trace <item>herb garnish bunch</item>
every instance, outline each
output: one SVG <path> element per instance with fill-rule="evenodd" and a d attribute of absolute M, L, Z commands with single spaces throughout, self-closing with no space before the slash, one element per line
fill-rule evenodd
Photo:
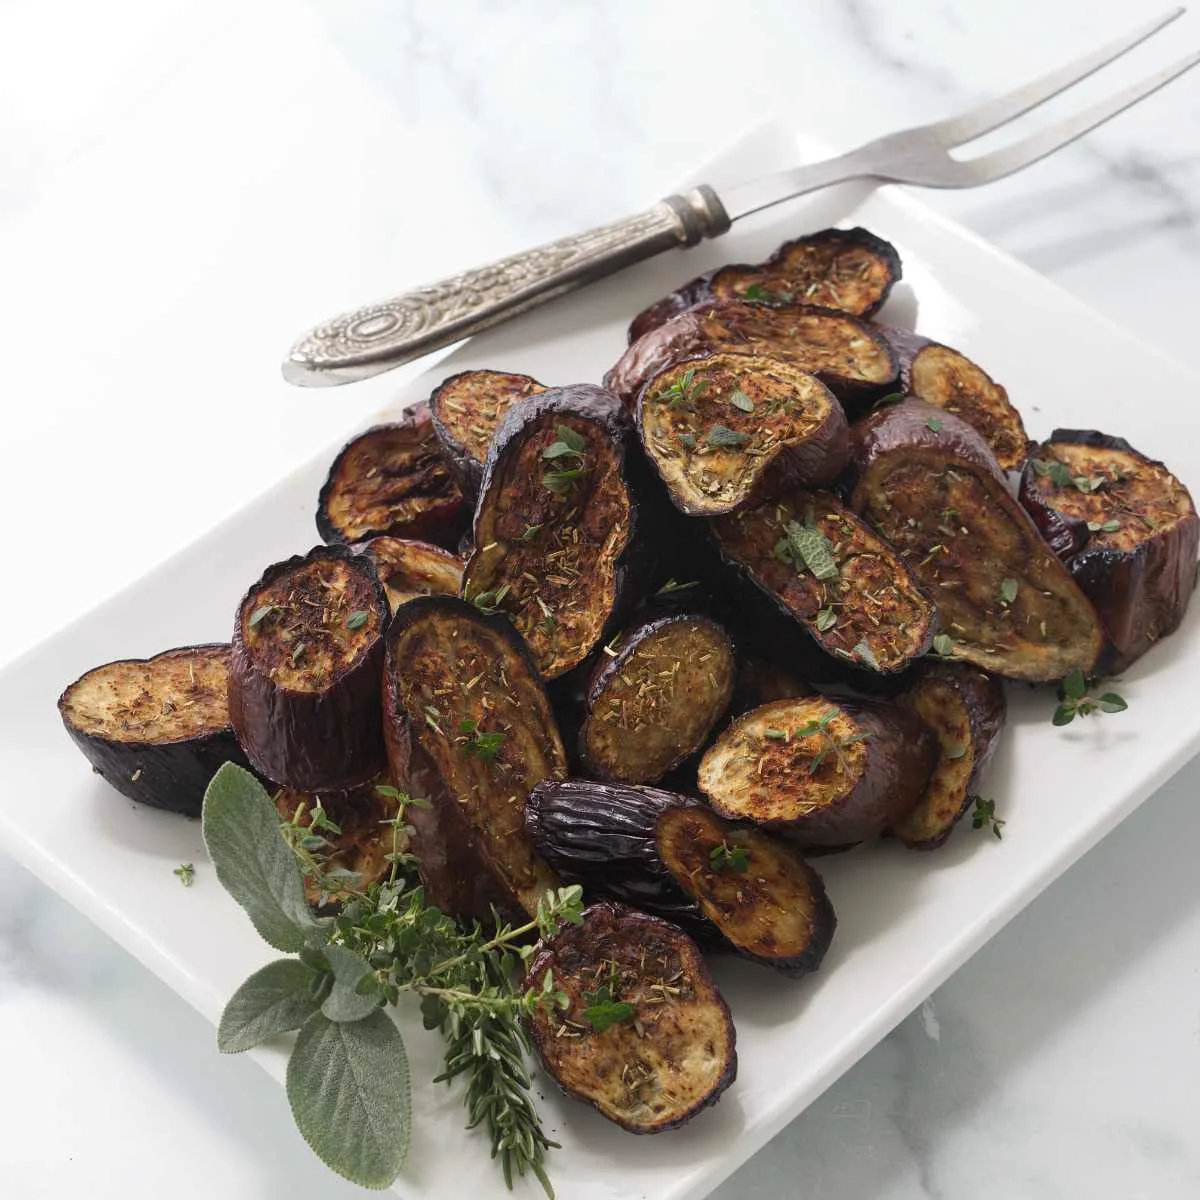
<path fill-rule="evenodd" d="M 367 1187 L 384 1188 L 396 1179 L 407 1155 L 412 1118 L 409 1070 L 403 1037 L 384 1009 L 408 994 L 418 998 L 425 1028 L 439 1031 L 446 1041 L 445 1068 L 435 1081 L 463 1079 L 469 1128 L 484 1127 L 507 1184 L 530 1171 L 552 1197 L 544 1152 L 551 1147 L 531 1099 L 523 1016 L 542 1006 L 570 1007 L 549 973 L 541 991 L 524 989 L 522 963 L 532 952 L 531 935 L 552 936 L 565 924 L 582 920 L 581 888 L 574 886 L 547 893 L 533 919 L 519 926 L 465 927 L 427 903 L 412 873 L 417 861 L 409 851 L 405 810 L 424 804 L 386 786 L 378 789 L 397 804 L 387 880 L 359 891 L 346 871 L 325 869 L 322 852 L 337 826 L 319 809 L 281 825 L 270 795 L 252 774 L 228 762 L 217 771 L 204 796 L 203 835 L 219 880 L 270 945 L 287 954 L 252 974 L 231 998 L 221 1018 L 217 1041 L 222 1052 L 240 1052 L 282 1033 L 299 1030 L 287 1067 L 286 1091 L 298 1129 L 320 1159 L 340 1174 Z M 335 917 L 316 916 L 305 900 L 305 877 L 341 906 Z"/>

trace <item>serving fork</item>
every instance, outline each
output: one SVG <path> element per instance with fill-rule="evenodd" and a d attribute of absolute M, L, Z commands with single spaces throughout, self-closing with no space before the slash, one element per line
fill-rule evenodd
<path fill-rule="evenodd" d="M 976 187 L 1015 173 L 1062 148 L 1153 93 L 1200 62 L 1198 52 L 1048 128 L 998 150 L 968 159 L 955 158 L 950 151 L 1000 128 L 1102 68 L 1172 22 L 1186 10 L 1178 8 L 1023 87 L 950 118 L 885 135 L 836 158 L 795 168 L 718 192 L 705 184 L 666 198 L 641 213 L 564 238 L 342 314 L 312 329 L 292 347 L 282 367 L 285 380 L 304 387 L 341 384 L 373 376 L 478 332 L 663 251 L 721 235 L 740 217 L 834 184 L 861 178 L 938 188 Z"/>

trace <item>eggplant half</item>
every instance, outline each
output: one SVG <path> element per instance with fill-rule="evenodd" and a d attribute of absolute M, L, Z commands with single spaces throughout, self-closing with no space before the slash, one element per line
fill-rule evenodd
<path fill-rule="evenodd" d="M 607 901 L 588 906 L 579 925 L 569 925 L 535 951 L 526 971 L 526 986 L 540 993 L 544 987 L 564 992 L 570 1003 L 566 1010 L 539 1005 L 528 1018 L 531 1041 L 544 1068 L 565 1093 L 592 1105 L 600 1114 L 632 1133 L 651 1134 L 679 1127 L 704 1108 L 713 1104 L 734 1080 L 737 1067 L 735 1033 L 729 1009 L 711 977 L 698 947 L 682 930 L 660 919 Z"/>
<path fill-rule="evenodd" d="M 631 418 L 610 393 L 589 384 L 545 391 L 510 408 L 493 441 L 475 516 L 474 549 L 463 575 L 463 596 L 486 611 L 503 612 L 523 637 L 543 678 L 552 680 L 586 660 L 632 597 L 639 564 L 637 490 L 633 472 L 639 467 Z"/>
<path fill-rule="evenodd" d="M 430 543 L 387 536 L 381 536 L 355 546 L 355 550 L 365 555 L 374 565 L 392 614 L 402 604 L 420 595 L 458 595 L 461 589 L 463 561 L 443 548 Z"/>
<path fill-rule="evenodd" d="M 795 490 L 742 512 L 711 521 L 711 535 L 724 561 L 771 600 L 776 608 L 800 624 L 822 651 L 870 671 L 888 675 L 904 669 L 930 648 L 935 629 L 936 611 L 897 552 L 831 493 Z"/>
<path fill-rule="evenodd" d="M 724 629 L 707 617 L 682 613 L 651 618 L 624 632 L 614 648 L 602 651 L 586 692 L 586 715 L 579 734 L 579 755 L 588 772 L 601 779 L 638 783 L 658 780 L 698 750 L 729 705 L 734 675 L 734 649 Z"/>
<path fill-rule="evenodd" d="M 227 644 L 209 644 L 170 649 L 149 659 L 121 660 L 95 667 L 66 688 L 57 703 L 66 731 L 99 775 L 125 797 L 138 802 L 193 817 L 200 816 L 204 792 L 215 771 L 227 760 L 249 767 L 230 725 L 227 693 L 231 651 Z"/>
<path fill-rule="evenodd" d="M 383 706 L 389 765 L 397 788 L 428 801 L 430 808 L 413 807 L 407 812 L 428 903 L 454 915 L 491 922 L 493 908 L 508 920 L 536 912 L 537 904 L 558 882 L 553 872 L 533 850 L 524 832 L 524 804 L 531 788 L 542 780 L 566 777 L 565 752 L 546 694 L 521 639 L 505 619 L 485 615 L 459 598 L 422 596 L 399 609 L 388 631 Z"/>
<path fill-rule="evenodd" d="M 469 370 L 449 377 L 430 395 L 430 405 L 434 427 L 445 455 L 455 470 L 464 492 L 473 499 L 478 493 L 492 438 L 509 408 L 520 400 L 548 389 L 530 376 L 492 370 Z"/>
<path fill-rule="evenodd" d="M 538 785 L 526 805 L 526 823 L 536 847 L 565 880 L 582 883 L 587 893 L 605 895 L 678 924 L 705 946 L 729 950 L 795 978 L 817 970 L 831 941 L 837 921 L 820 877 L 791 843 L 751 826 L 729 823 L 697 800 L 657 788 L 576 780 Z"/>
<path fill-rule="evenodd" d="M 698 770 L 698 785 L 718 814 L 730 820 L 752 822 L 790 837 L 803 846 L 828 849 L 844 848 L 874 836 L 903 819 L 922 798 L 937 761 L 935 734 L 913 711 L 877 700 L 835 700 L 819 696 L 769 703 L 736 719 L 704 754 Z"/>
<path fill-rule="evenodd" d="M 973 667 L 956 663 L 933 663 L 923 670 L 914 685 L 899 701 L 914 711 L 933 730 L 938 742 L 938 759 L 925 793 L 913 809 L 887 831 L 912 849 L 929 850 L 942 846 L 978 794 L 984 774 L 994 754 L 1006 716 L 1006 700 L 1000 681 Z"/>
<path fill-rule="evenodd" d="M 630 343 L 687 309 L 712 298 L 786 303 L 795 301 L 825 307 L 861 317 L 871 316 L 879 309 L 902 274 L 900 258 L 893 245 L 860 227 L 847 230 L 831 228 L 786 242 L 765 262 L 757 265 L 735 264 L 719 268 L 693 279 L 637 315 L 629 328 Z"/>
<path fill-rule="evenodd" d="M 429 541 L 453 550 L 469 521 L 470 508 L 437 438 L 428 402 L 412 406 L 399 422 L 372 427 L 349 442 L 336 457 L 320 493 L 316 518 L 317 530 L 325 543 L 352 543 L 384 535 Z"/>
<path fill-rule="evenodd" d="M 953 640 L 948 655 L 1003 676 L 1035 682 L 1059 680 L 1074 668 L 1090 675 L 1103 645 L 1103 630 L 1091 602 L 1042 539 L 1033 521 L 1009 493 L 1006 479 L 980 434 L 959 417 L 918 400 L 909 400 L 878 411 L 856 427 L 855 479 L 850 505 L 894 546 L 938 608 L 941 630 Z"/>
<path fill-rule="evenodd" d="M 254 769 L 278 784 L 304 792 L 338 791 L 357 787 L 376 777 L 385 763 L 380 712 L 380 684 L 384 653 L 382 635 L 389 616 L 387 601 L 371 562 L 345 546 L 323 546 L 269 567 L 242 599 L 236 614 L 228 688 L 229 716 L 239 742 Z"/>
<path fill-rule="evenodd" d="M 897 357 L 884 335 L 870 323 L 847 314 L 801 304 L 768 305 L 750 302 L 712 300 L 675 316 L 631 345 L 605 377 L 605 385 L 632 407 L 648 381 L 668 366 L 701 355 L 721 352 L 754 354 L 786 359 L 800 369 L 812 373 L 830 389 L 851 415 L 864 409 L 875 399 L 895 389 L 899 377 Z"/>
<path fill-rule="evenodd" d="M 1030 443 L 1020 414 L 1012 404 L 1005 389 L 965 355 L 952 348 L 906 331 L 881 327 L 896 351 L 900 365 L 900 390 L 961 418 L 981 435 L 1003 471 L 1019 470 L 1026 459 Z"/>
<path fill-rule="evenodd" d="M 1180 625 L 1195 586 L 1200 520 L 1188 491 L 1162 464 L 1139 453 L 1126 440 L 1092 431 L 1058 429 L 1034 451 L 1023 472 L 1019 496 L 1023 505 L 1098 611 L 1108 642 L 1099 670 L 1120 673 Z"/>
<path fill-rule="evenodd" d="M 732 512 L 775 495 L 791 485 L 830 483 L 850 460 L 848 428 L 843 410 L 830 391 L 813 376 L 780 359 L 761 354 L 717 353 L 667 366 L 647 383 L 637 403 L 637 423 L 644 450 L 678 510 L 693 516 L 709 516 Z"/>

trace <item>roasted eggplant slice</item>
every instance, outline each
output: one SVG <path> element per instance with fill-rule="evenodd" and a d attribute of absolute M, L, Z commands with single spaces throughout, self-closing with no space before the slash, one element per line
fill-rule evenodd
<path fill-rule="evenodd" d="M 604 1116 L 630 1132 L 648 1134 L 676 1128 L 716 1101 L 736 1076 L 735 1032 L 728 1007 L 713 981 L 695 943 L 678 928 L 652 916 L 606 902 L 589 906 L 580 925 L 570 925 L 536 951 L 527 968 L 527 986 L 540 991 L 551 973 L 551 988 L 565 993 L 571 1002 L 567 1010 L 540 1006 L 529 1018 L 531 1040 L 544 1067 L 565 1093 L 591 1104 Z"/>
<path fill-rule="evenodd" d="M 326 543 L 350 543 L 385 535 L 429 541 L 453 550 L 469 520 L 470 510 L 449 463 L 440 447 L 427 402 L 412 406 L 399 422 L 372 427 L 349 442 L 335 459 L 319 497 L 316 521 L 320 536 Z"/>
<path fill-rule="evenodd" d="M 731 824 L 694 799 L 656 788 L 577 781 L 539 784 L 526 804 L 526 823 L 535 845 L 565 880 L 580 882 L 588 893 L 606 895 L 679 924 L 704 945 L 716 945 L 795 977 L 817 970 L 832 938 L 836 922 L 821 879 L 791 843 L 750 826 Z"/>
<path fill-rule="evenodd" d="M 461 589 L 463 560 L 441 547 L 429 543 L 393 537 L 381 536 L 353 547 L 373 562 L 392 614 L 402 604 L 420 595 L 458 595 Z"/>
<path fill-rule="evenodd" d="M 923 670 L 913 688 L 900 699 L 932 729 L 938 740 L 938 760 L 926 791 L 917 805 L 888 831 L 910 848 L 926 850 L 942 846 L 979 791 L 984 773 L 993 756 L 1007 712 L 1003 687 L 997 679 L 966 664 L 936 663 Z"/>
<path fill-rule="evenodd" d="M 675 506 L 688 515 L 709 516 L 732 512 L 775 495 L 791 485 L 830 483 L 849 462 L 849 438 L 845 414 L 832 393 L 813 376 L 786 361 L 764 355 L 716 353 L 668 366 L 646 383 L 637 406 L 637 425 L 647 457 L 664 483 Z"/>
<path fill-rule="evenodd" d="M 372 780 L 384 766 L 384 752 L 380 714 L 380 682 L 383 660 L 382 633 L 389 617 L 385 595 L 369 560 L 342 546 L 326 546 L 269 567 L 241 601 L 235 621 L 228 695 L 231 724 L 252 766 L 274 782 L 304 792 L 347 790 Z"/>
<path fill-rule="evenodd" d="M 915 399 L 878 411 L 856 428 L 855 482 L 850 505 L 893 544 L 939 610 L 941 630 L 954 641 L 949 656 L 1008 677 L 1036 682 L 1058 680 L 1073 669 L 1091 673 L 1103 644 L 1103 631 L 1092 605 L 1042 539 L 1029 516 L 1011 497 L 1003 474 L 980 434 L 958 417 Z"/>
<path fill-rule="evenodd" d="M 464 571 L 463 596 L 484 610 L 503 612 L 523 636 L 543 677 L 550 680 L 574 668 L 590 654 L 632 594 L 638 564 L 632 420 L 610 393 L 589 384 L 546 391 L 510 408 L 493 442 L 475 517 L 475 548 Z"/>
<path fill-rule="evenodd" d="M 867 318 L 879 309 L 902 274 L 900 258 L 892 245 L 860 227 L 848 230 L 828 229 L 784 243 L 767 262 L 756 265 L 731 265 L 717 269 L 690 281 L 637 315 L 629 329 L 630 344 L 675 315 L 711 298 L 775 302 L 801 301 Z"/>
<path fill-rule="evenodd" d="M 701 355 L 720 352 L 757 354 L 786 359 L 802 370 L 815 374 L 853 414 L 896 387 L 899 361 L 886 339 L 872 324 L 846 314 L 800 304 L 769 305 L 733 300 L 708 302 L 675 316 L 634 343 L 605 377 L 605 384 L 631 407 L 648 381 L 669 365 Z"/>
<path fill-rule="evenodd" d="M 434 426 L 443 450 L 457 474 L 464 491 L 470 497 L 477 496 L 492 438 L 509 408 L 518 401 L 548 389 L 530 376 L 491 370 L 469 370 L 449 377 L 430 396 L 430 405 Z"/>
<path fill-rule="evenodd" d="M 649 619 L 624 632 L 613 648 L 602 652 L 586 692 L 587 715 L 580 731 L 579 752 L 588 771 L 599 778 L 634 783 L 656 781 L 699 749 L 728 706 L 734 678 L 733 646 L 723 629 L 712 620 L 698 615 L 677 614 Z"/>
<path fill-rule="evenodd" d="M 1024 469 L 1020 490 L 1021 502 L 1098 611 L 1108 640 L 1101 668 L 1110 674 L 1122 671 L 1180 625 L 1195 586 L 1200 520 L 1187 489 L 1159 462 L 1144 457 L 1125 440 L 1093 431 L 1059 429 L 1035 451 Z"/>
<path fill-rule="evenodd" d="M 901 670 L 929 649 L 934 634 L 935 610 L 898 554 L 831 493 L 795 490 L 743 512 L 713 520 L 710 529 L 723 559 L 765 594 L 786 614 L 800 623 L 821 650 L 866 669 L 887 675 Z"/>
<path fill-rule="evenodd" d="M 769 703 L 736 719 L 704 754 L 698 772 L 698 785 L 719 814 L 731 820 L 746 820 L 785 833 L 806 847 L 841 848 L 875 836 L 907 815 L 924 793 L 937 759 L 936 737 L 923 721 L 908 709 L 876 700 L 836 701 L 820 696 Z"/>
<path fill-rule="evenodd" d="M 200 816 L 204 791 L 216 770 L 227 760 L 249 767 L 230 725 L 227 692 L 231 650 L 227 644 L 210 644 L 171 649 L 149 659 L 121 660 L 95 667 L 65 689 L 57 704 L 67 732 L 98 774 L 128 799 L 189 816 Z"/>
<path fill-rule="evenodd" d="M 428 902 L 454 915 L 490 921 L 492 905 L 507 918 L 534 911 L 547 889 L 557 886 L 555 874 L 533 851 L 524 833 L 524 804 L 531 787 L 545 779 L 561 779 L 567 774 L 564 749 L 544 690 L 520 638 L 503 618 L 485 616 L 459 598 L 422 596 L 401 607 L 388 630 L 384 696 L 384 722 L 390 767 L 397 786 L 412 796 L 427 799 L 431 808 L 408 811 Z"/>

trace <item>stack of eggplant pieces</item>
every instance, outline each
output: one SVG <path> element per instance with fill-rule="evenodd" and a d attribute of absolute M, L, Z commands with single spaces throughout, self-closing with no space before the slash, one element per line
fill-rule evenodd
<path fill-rule="evenodd" d="M 530 955 L 528 983 L 563 989 L 571 1006 L 531 1017 L 531 1040 L 558 1083 L 628 1130 L 647 1133 L 677 1126 L 719 1096 L 736 1074 L 734 1026 L 701 952 L 726 951 L 793 978 L 817 970 L 834 934 L 835 915 L 810 858 L 886 836 L 917 850 L 942 846 L 978 791 L 1006 716 L 1002 677 L 1040 684 L 1122 670 L 1180 624 L 1195 578 L 1200 521 L 1182 484 L 1118 437 L 1063 429 L 1033 448 L 1003 387 L 956 349 L 871 321 L 902 272 L 895 248 L 864 230 L 828 230 L 787 243 L 763 264 L 726 266 L 688 283 L 634 318 L 628 349 L 599 385 L 549 387 L 526 375 L 478 370 L 452 376 L 398 422 L 365 431 L 338 454 L 318 501 L 317 526 L 326 545 L 269 568 L 239 604 L 231 642 L 97 667 L 66 690 L 59 704 L 69 731 L 99 771 L 131 798 L 195 815 L 215 762 L 233 757 L 275 785 L 282 816 L 316 795 L 349 833 L 333 852 L 366 883 L 384 870 L 376 831 L 401 792 L 429 801 L 409 814 L 427 900 L 466 920 L 519 919 L 561 882 L 582 883 L 589 905 L 582 920 Z"/>

